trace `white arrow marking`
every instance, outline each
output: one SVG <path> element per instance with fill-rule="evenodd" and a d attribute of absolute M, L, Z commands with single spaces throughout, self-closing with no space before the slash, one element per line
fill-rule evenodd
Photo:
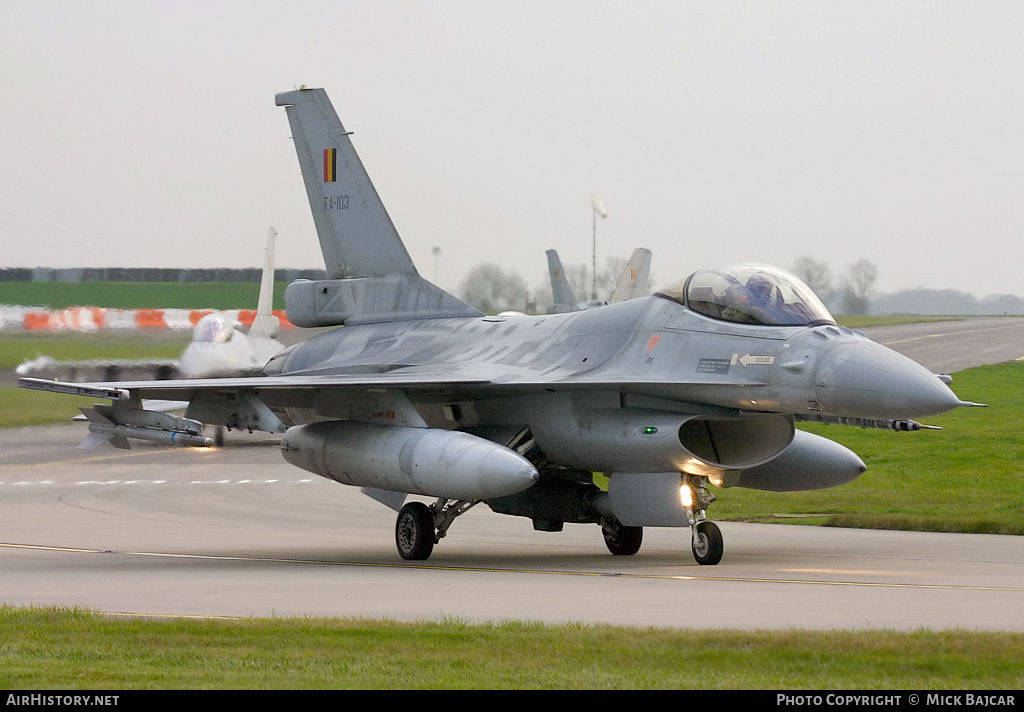
<path fill-rule="evenodd" d="M 775 357 L 768 355 L 752 355 L 748 353 L 738 359 L 738 361 L 745 367 L 752 365 L 770 365 L 774 363 Z"/>

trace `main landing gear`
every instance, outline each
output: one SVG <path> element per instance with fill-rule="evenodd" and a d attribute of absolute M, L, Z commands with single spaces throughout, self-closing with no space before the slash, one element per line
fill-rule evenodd
<path fill-rule="evenodd" d="M 457 500 L 440 498 L 430 505 L 416 501 L 406 503 L 399 512 L 395 528 L 396 546 L 401 557 L 406 560 L 421 561 L 430 558 L 434 547 L 445 535 L 456 518 L 477 504 L 481 500 Z M 517 508 L 504 502 L 499 506 L 496 500 L 489 500 L 490 507 L 500 513 L 533 516 L 536 529 L 538 521 L 551 521 L 559 526 L 544 531 L 561 530 L 562 521 L 599 522 L 606 546 L 614 556 L 629 556 L 638 552 L 642 544 L 643 527 L 623 525 L 606 507 L 602 511 L 561 509 L 540 511 L 521 506 Z M 680 491 L 683 509 L 691 532 L 691 548 L 696 562 L 701 565 L 716 565 L 722 560 L 724 549 L 723 539 L 719 526 L 705 518 L 706 508 L 717 498 L 706 489 L 707 480 L 703 477 L 683 474 Z M 557 488 L 549 489 L 548 494 L 562 491 Z M 582 497 L 572 497 L 572 502 L 580 501 Z"/>
<path fill-rule="evenodd" d="M 612 554 L 621 556 L 632 555 L 638 552 L 642 544 L 643 528 L 635 526 L 624 526 L 615 518 L 608 520 L 602 520 L 601 527 L 605 543 L 608 549 Z"/>
<path fill-rule="evenodd" d="M 418 501 L 414 501 L 404 505 L 398 514 L 395 533 L 397 549 L 402 558 L 408 560 L 426 560 L 432 552 L 436 540 L 433 514 L 428 506 Z"/>
<path fill-rule="evenodd" d="M 402 558 L 408 560 L 426 560 L 431 555 L 434 545 L 440 541 L 456 518 L 476 505 L 479 501 L 459 500 L 451 500 L 441 498 L 429 506 L 421 502 L 415 501 L 405 504 L 399 512 L 396 522 L 395 536 L 397 549 Z"/>

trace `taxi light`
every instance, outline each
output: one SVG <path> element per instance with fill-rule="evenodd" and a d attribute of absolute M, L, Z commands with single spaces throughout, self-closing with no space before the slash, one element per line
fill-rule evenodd
<path fill-rule="evenodd" d="M 693 503 L 693 497 L 691 489 L 685 484 L 680 487 L 680 494 L 681 502 L 684 507 L 691 507 Z"/>

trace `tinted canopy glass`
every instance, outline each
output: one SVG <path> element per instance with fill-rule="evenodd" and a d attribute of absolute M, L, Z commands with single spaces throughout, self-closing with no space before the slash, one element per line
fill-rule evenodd
<path fill-rule="evenodd" d="M 658 295 L 678 302 L 697 312 L 713 318 L 731 322 L 764 325 L 797 326 L 836 322 L 821 302 L 803 282 L 794 276 L 776 268 L 764 265 L 745 264 L 732 266 L 722 270 L 701 270 L 690 276 L 686 281 L 660 291 Z"/>
<path fill-rule="evenodd" d="M 196 342 L 213 343 L 224 343 L 230 341 L 234 331 L 234 323 L 226 319 L 215 314 L 208 314 L 199 321 L 194 329 L 192 341 Z"/>

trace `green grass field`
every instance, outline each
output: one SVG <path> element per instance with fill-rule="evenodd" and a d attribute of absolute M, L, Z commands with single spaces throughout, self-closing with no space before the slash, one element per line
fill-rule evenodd
<path fill-rule="evenodd" d="M 62 690 L 67 689 L 701 689 L 857 690 L 1019 690 L 1024 684 L 1024 634 L 968 632 L 814 631 L 760 632 L 679 630 L 520 623 L 473 625 L 456 622 L 409 624 L 381 621 L 325 619 L 173 620 L 111 618 L 74 610 L 23 610 L 0 607 L 0 689 Z"/>
<path fill-rule="evenodd" d="M 46 356 L 63 361 L 98 359 L 117 359 L 178 358 L 192 337 L 190 333 L 131 334 L 119 335 L 100 333 L 83 334 L 64 332 L 53 333 L 24 332 L 3 335 L 0 339 L 0 369 L 13 369 L 24 361 Z"/>
<path fill-rule="evenodd" d="M 121 309 L 161 309 L 172 308 L 195 309 L 256 309 L 259 290 L 259 283 L 220 283 L 210 282 L 176 283 L 88 282 L 77 283 L 59 282 L 0 282 L 0 304 L 42 307 L 50 309 L 61 309 L 74 306 L 90 306 Z M 283 294 L 287 284 L 275 284 L 274 308 L 283 308 L 284 302 Z"/>
<path fill-rule="evenodd" d="M 842 315 L 835 318 L 838 324 L 853 329 L 862 329 L 871 327 L 895 325 L 913 323 L 924 323 L 959 320 L 964 317 L 930 316 L 908 315 L 886 315 L 882 316 L 864 315 Z"/>

